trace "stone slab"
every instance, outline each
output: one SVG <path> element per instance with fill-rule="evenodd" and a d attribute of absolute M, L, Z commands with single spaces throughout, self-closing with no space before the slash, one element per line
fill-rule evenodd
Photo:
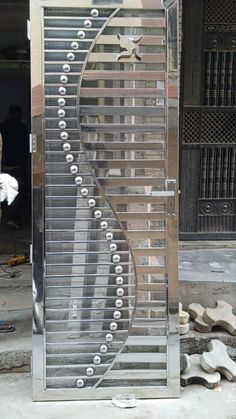
<path fill-rule="evenodd" d="M 191 319 L 193 319 L 194 320 L 193 325 L 194 329 L 200 332 L 205 333 L 211 332 L 212 328 L 212 327 L 203 320 L 203 316 L 205 311 L 205 309 L 201 304 L 195 303 L 193 303 L 188 306 L 188 311 L 190 315 Z"/>
<path fill-rule="evenodd" d="M 205 352 L 201 355 L 200 360 L 201 367 L 207 372 L 210 373 L 217 371 L 223 375 L 230 381 L 236 381 L 236 364 L 228 355 L 226 347 L 223 343 L 218 340 L 212 340 L 208 346 L 209 352 Z"/>
<path fill-rule="evenodd" d="M 221 376 L 218 372 L 208 373 L 201 368 L 200 361 L 200 355 L 196 354 L 194 354 L 189 356 L 190 364 L 190 368 L 186 371 L 184 371 L 181 375 L 181 385 L 186 386 L 192 384 L 200 384 L 205 386 L 210 389 L 213 389 L 219 386 L 221 380 Z"/>
<path fill-rule="evenodd" d="M 207 308 L 204 313 L 203 316 L 204 321 L 206 321 L 209 325 L 214 326 L 220 326 L 225 329 L 231 334 L 235 336 L 236 336 L 236 317 L 233 313 L 233 309 L 231 305 L 226 302 L 222 300 L 218 300 L 216 308 Z"/>

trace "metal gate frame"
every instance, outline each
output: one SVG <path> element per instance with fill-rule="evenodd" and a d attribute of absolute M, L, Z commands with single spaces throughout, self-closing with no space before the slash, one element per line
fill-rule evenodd
<path fill-rule="evenodd" d="M 179 377 L 179 312 L 178 304 L 179 300 L 178 289 L 178 181 L 177 177 L 178 167 L 178 105 L 176 85 L 177 68 L 168 68 L 166 78 L 167 88 L 166 93 L 167 103 L 166 107 L 167 115 L 167 147 L 166 170 L 168 177 L 166 181 L 166 188 L 161 196 L 166 198 L 166 266 L 165 274 L 167 281 L 167 367 L 167 386 L 159 387 L 145 386 L 147 387 L 98 388 L 94 390 L 88 389 L 81 394 L 78 393 L 78 389 L 45 389 L 45 284 L 44 279 L 45 271 L 45 251 L 44 246 L 45 228 L 44 211 L 45 189 L 44 144 L 43 140 L 45 125 L 44 94 L 44 72 L 43 68 L 44 58 L 42 18 L 43 20 L 43 7 L 65 7 L 65 0 L 31 0 L 31 66 L 32 100 L 32 165 L 33 211 L 33 360 L 32 364 L 33 370 L 33 396 L 35 401 L 49 400 L 107 399 L 121 392 L 133 392 L 137 397 L 146 398 L 179 397 L 180 384 Z M 66 7 L 70 8 L 87 7 L 111 8 L 120 7 L 127 9 L 148 8 L 155 8 L 156 5 L 161 4 L 160 0 L 115 0 L 111 3 L 107 0 L 103 1 L 87 0 L 67 0 Z M 167 9 L 177 2 L 175 0 L 166 0 L 165 5 Z"/>

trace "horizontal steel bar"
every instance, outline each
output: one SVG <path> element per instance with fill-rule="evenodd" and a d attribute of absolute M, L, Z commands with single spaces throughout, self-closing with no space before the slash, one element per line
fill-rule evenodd
<path fill-rule="evenodd" d="M 166 346 L 167 342 L 167 337 L 165 336 L 129 336 L 126 341 L 125 344 L 127 346 L 145 346 L 143 347 L 150 346 Z"/>
<path fill-rule="evenodd" d="M 137 27 L 143 27 L 141 28 L 148 27 L 156 27 L 160 28 L 165 26 L 165 19 L 163 18 L 141 18 L 125 17 L 117 18 L 119 17 L 115 17 L 109 21 L 107 25 L 109 27 Z"/>
<path fill-rule="evenodd" d="M 65 32 L 72 31 L 78 31 L 93 32 L 99 32 L 100 28 L 93 27 L 89 28 L 79 27 L 61 27 L 51 26 L 47 25 L 49 26 L 44 26 L 44 31 L 50 31 L 48 30 L 55 31 L 67 31 Z M 62 38 L 62 40 L 66 40 L 66 38 Z M 51 39 L 53 39 L 52 37 Z"/>
<path fill-rule="evenodd" d="M 154 257 L 162 256 L 166 256 L 166 250 L 163 246 L 163 248 L 132 248 L 132 252 L 136 257 L 149 256 L 156 256 Z"/>
<path fill-rule="evenodd" d="M 146 159 L 137 159 L 131 160 L 127 159 L 123 159 L 117 160 L 119 159 L 102 160 L 96 159 L 98 160 L 90 160 L 90 162 L 93 168 L 124 168 L 128 167 L 129 168 L 164 168 L 166 163 L 165 160 L 161 159 L 152 160 Z"/>
<path fill-rule="evenodd" d="M 116 370 L 112 369 L 104 378 L 106 381 L 109 380 L 128 380 L 126 381 L 133 380 L 155 380 L 166 379 L 167 377 L 167 370 L 163 369 L 132 369 Z M 148 359 L 148 355 L 147 353 L 147 357 Z"/>
<path fill-rule="evenodd" d="M 151 292 L 166 291 L 167 287 L 167 284 L 165 283 L 162 284 L 158 283 L 145 283 L 141 284 L 139 283 L 137 284 L 137 288 L 139 291 L 148 292 L 146 291 Z M 140 310 L 142 309 L 140 306 Z M 156 273 L 155 271 L 154 273 Z"/>
<path fill-rule="evenodd" d="M 163 71 L 137 71 L 133 72 L 129 71 L 118 71 L 110 70 L 112 71 L 104 70 L 86 70 L 83 74 L 83 79 L 86 80 L 123 80 L 121 81 L 130 80 L 136 81 L 140 80 L 147 81 L 145 80 L 152 81 L 165 81 L 165 72 Z"/>
<path fill-rule="evenodd" d="M 131 178 L 126 177 L 122 178 L 123 177 L 115 178 L 102 178 L 98 177 L 97 179 L 101 185 L 105 187 L 108 186 L 154 186 L 163 185 L 164 181 L 162 179 L 154 177 L 140 177 L 136 176 L 135 178 Z"/>
<path fill-rule="evenodd" d="M 151 230 L 127 230 L 126 232 L 129 238 L 132 239 L 142 239 L 146 238 L 151 239 L 165 239 L 166 237 L 166 233 L 165 231 Z"/>
<path fill-rule="evenodd" d="M 51 43 L 58 42 L 70 42 L 75 41 L 75 38 L 53 38 L 45 37 L 44 40 L 46 42 L 53 42 Z M 94 39 L 90 38 L 86 38 L 84 39 L 79 39 L 79 43 L 90 43 L 94 41 Z M 71 52 L 71 49 L 70 50 Z"/>
<path fill-rule="evenodd" d="M 51 377 L 50 376 L 46 376 L 46 382 L 51 385 L 51 382 L 59 382 L 61 387 L 63 384 L 64 380 L 65 382 L 70 381 L 70 380 L 74 382 L 74 386 L 76 383 L 78 378 L 76 373 L 74 376 L 64 376 L 66 375 L 61 376 L 57 376 L 55 375 Z M 97 381 L 98 379 L 103 377 L 103 375 L 94 374 L 92 377 L 92 379 Z M 79 374 L 80 379 L 88 379 L 88 377 L 87 375 Z M 64 392 L 67 389 L 63 389 Z M 49 389 L 46 390 L 49 391 Z"/>
<path fill-rule="evenodd" d="M 117 211 L 116 213 L 121 221 L 136 220 L 155 221 L 165 222 L 167 217 L 166 213 L 156 212 L 149 212 L 143 211 L 142 213 L 138 212 L 121 212 Z"/>
<path fill-rule="evenodd" d="M 158 124 L 113 124 L 109 123 L 103 124 L 89 124 L 81 123 L 82 131 L 89 132 L 109 132 L 107 133 L 115 132 L 119 132 L 130 133 L 128 132 L 137 133 L 143 133 L 162 132 L 164 133 L 165 128 L 165 124 L 160 123 Z"/>
<path fill-rule="evenodd" d="M 112 203 L 139 203 L 141 204 L 154 203 L 152 204 L 157 203 L 162 204 L 166 203 L 166 197 L 157 197 L 144 194 L 140 195 L 136 194 L 138 195 L 127 196 L 123 195 L 107 195 Z"/>
<path fill-rule="evenodd" d="M 166 8 L 163 4 L 163 0 L 122 0 L 122 9 L 127 9 L 138 10 L 143 11 L 144 6 L 146 10 L 163 10 Z M 109 9 L 120 8 L 121 6 L 120 0 L 112 0 L 112 2 L 106 1 L 103 3 L 99 1 L 99 9 Z M 94 5 L 94 0 L 80 0 L 79 5 L 80 8 L 94 8 L 95 4 Z M 45 7 L 55 7 L 55 0 L 44 0 L 45 4 Z M 78 0 L 74 0 L 72 5 L 70 0 L 71 7 L 78 7 Z M 57 6 L 65 7 L 64 0 L 60 0 L 60 4 Z"/>
<path fill-rule="evenodd" d="M 137 274 L 144 274 L 142 275 L 149 274 L 165 274 L 167 269 L 166 267 L 162 266 L 150 266 L 146 265 L 142 266 L 137 264 L 136 269 Z M 148 290 L 148 285 L 147 288 L 145 283 L 143 287 L 144 289 L 145 287 L 144 291 Z M 139 287 L 138 285 L 138 289 L 140 289 Z"/>
<path fill-rule="evenodd" d="M 107 106 L 103 106 L 99 105 L 99 106 L 80 105 L 79 110 L 81 115 L 122 115 L 126 116 L 128 115 L 137 116 L 139 115 L 144 116 L 148 114 L 149 115 L 165 115 L 165 108 L 161 106 Z"/>
<path fill-rule="evenodd" d="M 55 369 L 59 370 L 62 369 L 70 368 L 77 369 L 89 367 L 91 366 L 91 361 L 90 363 L 80 364 L 61 364 L 63 365 L 58 364 L 52 365 L 46 365 L 46 369 L 48 370 Z M 110 364 L 104 363 L 103 364 L 97 365 L 96 364 L 96 369 L 107 368 L 111 365 Z"/>
<path fill-rule="evenodd" d="M 59 324 L 78 323 L 89 323 L 106 322 L 110 322 L 114 321 L 114 318 L 110 317 L 112 318 L 105 318 L 107 319 L 101 318 L 91 319 L 69 319 L 63 320 L 55 319 L 57 320 L 46 319 L 46 326 L 47 328 L 47 324 L 54 324 L 59 323 Z M 116 320 L 117 323 L 128 323 L 132 321 L 132 319 L 127 319 L 126 318 L 122 319 Z M 155 321 L 154 319 L 153 322 Z"/>
<path fill-rule="evenodd" d="M 117 53 L 91 53 L 88 58 L 88 62 L 92 63 L 107 62 L 111 63 L 113 62 L 117 63 Z M 165 54 L 155 53 L 157 54 L 142 54 L 142 64 L 151 63 L 157 63 L 164 64 L 165 62 Z M 135 55 L 130 56 L 132 57 L 126 58 L 121 58 L 120 61 L 122 63 L 130 63 L 132 62 L 137 63 L 141 62 L 135 57 Z"/>
<path fill-rule="evenodd" d="M 155 88 L 99 88 L 95 87 L 87 88 L 80 88 L 80 98 L 87 97 L 97 98 L 108 97 L 112 97 L 114 98 L 119 97 L 124 98 L 128 97 L 129 98 L 156 98 L 157 96 L 160 98 L 164 97 L 164 90 Z"/>
<path fill-rule="evenodd" d="M 139 43 L 140 46 L 144 46 L 151 45 L 155 46 L 158 45 L 164 45 L 165 37 L 166 36 L 157 36 L 147 35 L 143 35 Z M 97 41 L 96 40 L 96 45 L 120 45 L 120 41 L 116 35 L 100 35 Z"/>
<path fill-rule="evenodd" d="M 115 150 L 120 151 L 133 150 L 131 151 L 138 150 L 146 150 L 144 151 L 151 150 L 158 150 L 163 151 L 161 150 L 165 147 L 162 141 L 158 142 L 130 142 L 106 142 L 90 142 L 84 141 L 84 145 L 85 145 L 87 150 Z"/>
<path fill-rule="evenodd" d="M 69 16 L 66 14 L 63 15 L 65 16 L 58 16 L 54 15 L 56 16 L 46 15 L 44 17 L 44 21 L 51 20 L 67 20 L 65 21 L 72 20 L 77 20 L 81 21 L 82 19 L 82 22 L 87 19 L 94 21 L 107 21 L 107 17 L 91 17 L 91 15 L 83 16 L 79 16 L 73 15 L 75 16 Z"/>
<path fill-rule="evenodd" d="M 114 311 L 115 309 L 115 307 L 114 306 L 110 307 L 99 308 L 87 307 L 89 308 L 84 307 L 68 308 L 50 308 L 46 306 L 45 308 L 46 316 L 48 312 L 51 313 L 63 313 L 61 312 L 69 313 L 89 311 L 93 312 L 94 311 L 98 312 L 99 311 Z M 131 309 L 133 310 L 134 308 L 134 306 L 128 306 L 130 307 L 125 307 L 119 308 L 119 311 L 123 312 L 128 311 Z"/>
<path fill-rule="evenodd" d="M 167 355 L 164 353 L 150 353 L 152 352 L 144 353 L 135 353 L 131 352 L 133 353 L 124 353 L 118 354 L 116 358 L 116 362 L 125 363 L 166 363 L 167 361 Z"/>
<path fill-rule="evenodd" d="M 101 297 L 97 296 L 93 296 L 91 297 L 87 296 L 79 297 L 77 296 L 73 297 L 70 296 L 66 297 L 46 297 L 45 300 L 48 301 L 63 301 L 67 302 L 71 301 L 90 300 L 94 301 L 99 300 L 109 300 L 112 298 L 109 296 L 103 296 Z M 123 295 L 122 300 L 125 300 L 134 298 L 136 297 L 131 295 L 129 296 L 124 296 Z M 153 299 L 152 302 L 155 302 Z"/>

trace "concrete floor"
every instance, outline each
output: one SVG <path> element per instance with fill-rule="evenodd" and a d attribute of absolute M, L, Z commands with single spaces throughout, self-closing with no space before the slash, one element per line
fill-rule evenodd
<path fill-rule="evenodd" d="M 222 383 L 221 391 L 209 390 L 202 386 L 196 385 L 192 385 L 183 389 L 181 393 L 181 398 L 169 400 L 165 399 L 159 400 L 139 400 L 137 408 L 129 409 L 121 409 L 114 406 L 111 401 L 102 401 L 60 402 L 44 402 L 34 403 L 31 399 L 31 378 L 29 374 L 6 374 L 0 375 L 0 415 L 2 419 L 107 419 L 210 419 L 236 419 L 236 383 L 232 384 L 224 380 Z"/>

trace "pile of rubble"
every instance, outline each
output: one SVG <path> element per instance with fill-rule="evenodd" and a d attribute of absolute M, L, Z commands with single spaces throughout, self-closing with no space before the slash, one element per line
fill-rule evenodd
<path fill-rule="evenodd" d="M 236 381 L 236 363 L 229 357 L 225 344 L 220 341 L 215 339 L 210 341 L 208 348 L 209 352 L 204 352 L 201 354 L 193 354 L 191 355 L 181 354 L 181 385 L 185 386 L 191 384 L 200 384 L 204 385 L 208 388 L 215 388 L 219 387 L 222 374 L 228 381 Z M 190 304 L 187 311 L 183 310 L 182 304 L 180 304 L 180 335 L 187 334 L 190 329 L 190 317 L 193 321 L 193 328 L 199 332 L 203 333 L 207 333 L 211 332 L 214 326 L 219 326 L 235 337 L 236 335 L 236 316 L 234 315 L 232 306 L 224 301 L 217 301 L 216 308 L 205 308 L 199 304 Z"/>

